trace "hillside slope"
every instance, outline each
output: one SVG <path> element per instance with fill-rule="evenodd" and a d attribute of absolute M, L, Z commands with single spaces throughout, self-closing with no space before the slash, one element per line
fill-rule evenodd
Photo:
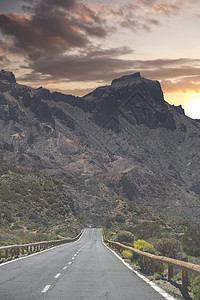
<path fill-rule="evenodd" d="M 186 117 L 182 108 L 169 105 L 164 99 L 162 90 L 159 82 L 145 79 L 138 73 L 113 80 L 112 85 L 98 88 L 91 93 L 81 98 L 54 92 L 52 93 L 42 87 L 35 89 L 17 84 L 15 77 L 11 72 L 0 71 L 0 158 L 15 164 L 23 163 L 28 166 L 36 168 L 53 179 L 64 182 L 65 195 L 70 194 L 74 204 L 74 212 L 85 216 L 87 222 L 96 222 L 100 225 L 109 213 L 114 197 L 122 195 L 130 201 L 138 201 L 144 205 L 177 217 L 195 220 L 200 220 L 200 122 Z M 70 184 L 65 181 L 70 179 Z"/>

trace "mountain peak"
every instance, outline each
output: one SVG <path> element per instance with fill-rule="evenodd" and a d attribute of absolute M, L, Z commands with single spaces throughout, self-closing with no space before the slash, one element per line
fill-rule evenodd
<path fill-rule="evenodd" d="M 3 70 L 1 70 L 0 73 L 0 81 L 5 80 L 11 83 L 16 83 L 15 75 L 11 72 Z"/>
<path fill-rule="evenodd" d="M 134 80 L 140 78 L 142 78 L 140 72 L 135 72 L 137 73 L 134 73 L 130 75 L 126 75 L 119 78 L 113 80 L 111 84 L 111 85 L 116 83 L 118 82 L 122 82 Z"/>

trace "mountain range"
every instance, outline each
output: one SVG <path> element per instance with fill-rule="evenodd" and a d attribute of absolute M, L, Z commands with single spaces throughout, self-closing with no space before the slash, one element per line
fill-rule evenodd
<path fill-rule="evenodd" d="M 53 180 L 54 184 L 58 186 L 63 198 L 70 199 L 70 206 L 76 215 L 83 215 L 87 223 L 101 224 L 106 217 L 115 215 L 120 211 L 113 208 L 114 201 L 119 197 L 174 217 L 196 221 L 200 219 L 200 122 L 186 116 L 182 107 L 171 105 L 165 101 L 160 83 L 142 77 L 140 73 L 125 76 L 113 80 L 111 85 L 99 87 L 83 97 L 77 97 L 56 92 L 52 92 L 42 87 L 34 88 L 18 84 L 13 73 L 2 70 L 0 74 L 0 159 L 16 165 L 25 165 L 38 170 Z M 123 209 L 120 212 L 123 216 Z"/>

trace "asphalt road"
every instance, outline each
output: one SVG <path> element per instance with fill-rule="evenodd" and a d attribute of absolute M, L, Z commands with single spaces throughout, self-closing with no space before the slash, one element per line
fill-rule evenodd
<path fill-rule="evenodd" d="M 138 300 L 148 300 L 157 299 L 161 300 L 166 299 L 129 269 L 103 244 L 100 229 L 87 229 L 83 235 L 78 241 L 58 247 L 53 248 L 25 258 L 17 260 L 7 264 L 0 265 L 0 300 L 29 300 L 46 299 L 57 300 L 61 299 L 70 300 L 89 299 L 93 300 L 98 299 L 127 300 L 131 299 Z"/>

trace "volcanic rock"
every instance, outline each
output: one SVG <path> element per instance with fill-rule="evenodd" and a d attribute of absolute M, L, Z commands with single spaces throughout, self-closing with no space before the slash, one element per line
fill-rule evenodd
<path fill-rule="evenodd" d="M 74 200 L 74 206 L 77 214 L 84 214 L 88 220 L 98 219 L 99 223 L 109 213 L 114 195 L 123 196 L 130 201 L 138 201 L 147 206 L 181 218 L 199 220 L 200 212 L 199 186 L 200 178 L 200 125 L 199 120 L 193 120 L 186 116 L 182 108 L 173 106 L 166 102 L 159 82 L 144 78 L 138 73 L 121 77 L 112 81 L 111 85 L 100 87 L 82 98 L 55 92 L 51 93 L 42 87 L 37 89 L 18 84 L 12 72 L 0 71 L 0 158 L 13 163 L 23 163 L 38 169 L 55 179 L 59 177 L 64 181 L 65 196 L 69 193 Z"/>

